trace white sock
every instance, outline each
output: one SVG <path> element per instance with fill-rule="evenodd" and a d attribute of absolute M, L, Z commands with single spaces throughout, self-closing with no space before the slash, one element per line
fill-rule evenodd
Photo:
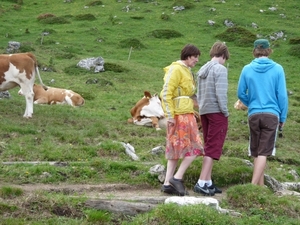
<path fill-rule="evenodd" d="M 200 187 L 204 187 L 204 186 L 206 182 L 207 181 L 201 180 L 199 179 L 197 183 L 198 183 Z"/>
<path fill-rule="evenodd" d="M 207 181 L 204 182 L 208 185 L 206 186 L 211 186 L 212 184 L 212 180 L 209 180 Z"/>

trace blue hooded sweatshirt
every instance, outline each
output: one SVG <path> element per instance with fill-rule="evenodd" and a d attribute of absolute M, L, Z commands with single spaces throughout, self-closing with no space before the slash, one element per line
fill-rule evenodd
<path fill-rule="evenodd" d="M 255 113 L 271 113 L 277 115 L 279 119 L 279 122 L 285 122 L 287 117 L 288 107 L 288 99 L 286 85 L 285 74 L 282 66 L 267 57 L 260 57 L 254 59 L 251 63 L 245 66 L 244 67 L 241 73 L 238 85 L 237 95 L 240 100 L 248 107 L 248 116 L 249 116 Z"/>

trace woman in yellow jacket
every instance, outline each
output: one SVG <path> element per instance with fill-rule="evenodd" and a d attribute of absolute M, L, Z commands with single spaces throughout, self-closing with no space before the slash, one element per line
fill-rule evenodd
<path fill-rule="evenodd" d="M 181 50 L 181 59 L 164 68 L 165 74 L 163 88 L 160 95 L 167 122 L 167 131 L 166 150 L 165 154 L 167 161 L 167 168 L 165 180 L 162 186 L 161 191 L 165 193 L 183 196 L 187 194 L 183 181 L 183 177 L 186 170 L 197 156 L 204 155 L 203 144 L 199 134 L 198 128 L 194 114 L 194 105 L 192 97 L 195 94 L 196 88 L 191 68 L 195 66 L 201 53 L 199 49 L 194 45 L 188 44 Z M 175 172 L 179 159 L 183 159 L 176 173 Z"/>

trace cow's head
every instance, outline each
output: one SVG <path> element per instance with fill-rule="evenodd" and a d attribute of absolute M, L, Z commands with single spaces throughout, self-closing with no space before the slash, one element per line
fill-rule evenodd
<path fill-rule="evenodd" d="M 147 104 L 144 105 L 141 110 L 140 114 L 141 116 L 150 117 L 154 117 L 163 118 L 164 116 L 164 112 L 161 105 L 161 102 L 158 95 L 156 94 L 155 93 L 152 97 L 151 94 L 147 91 L 144 92 L 144 96 L 143 98 L 147 99 Z"/>

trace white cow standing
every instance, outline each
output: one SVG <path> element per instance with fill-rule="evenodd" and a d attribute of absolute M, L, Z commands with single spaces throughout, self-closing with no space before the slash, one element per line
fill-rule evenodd
<path fill-rule="evenodd" d="M 0 55 L 0 91 L 5 91 L 13 88 L 19 85 L 25 97 L 26 103 L 26 107 L 25 112 L 23 116 L 26 118 L 31 118 L 33 113 L 33 100 L 34 96 L 33 87 L 35 80 L 36 73 L 38 76 L 41 84 L 45 87 L 41 79 L 37 65 L 36 57 L 31 53 L 20 53 L 16 54 L 6 54 Z"/>

